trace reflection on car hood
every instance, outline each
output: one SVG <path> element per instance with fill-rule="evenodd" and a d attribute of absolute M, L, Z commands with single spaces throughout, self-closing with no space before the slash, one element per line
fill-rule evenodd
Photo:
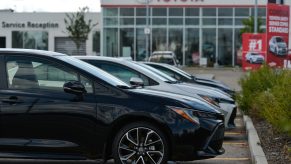
<path fill-rule="evenodd" d="M 200 83 L 210 84 L 223 88 L 227 90 L 231 90 L 227 85 L 219 81 L 207 79 L 199 78 L 197 78 L 194 80 Z"/>
<path fill-rule="evenodd" d="M 223 99 L 229 101 L 235 101 L 231 98 L 230 98 L 231 96 L 224 92 L 218 89 L 201 85 L 194 84 L 190 83 L 181 83 L 179 84 L 172 84 L 174 85 L 180 89 L 186 92 L 194 94 L 194 93 L 197 94 L 208 96 L 215 98 Z"/>
<path fill-rule="evenodd" d="M 197 109 L 197 106 L 201 105 L 205 107 L 205 108 L 202 109 L 207 109 L 207 112 L 217 113 L 221 113 L 219 109 L 216 107 L 212 105 L 211 105 L 206 101 L 205 100 L 192 97 L 178 94 L 174 93 L 167 92 L 161 91 L 157 91 L 150 89 L 143 88 L 141 89 L 132 89 L 128 91 L 132 92 L 142 94 L 166 98 L 169 98 L 175 101 L 179 101 L 191 106 L 193 109 Z"/>

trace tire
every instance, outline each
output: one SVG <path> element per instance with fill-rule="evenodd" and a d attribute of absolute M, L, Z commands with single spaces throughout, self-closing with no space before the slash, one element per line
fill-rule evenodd
<path fill-rule="evenodd" d="M 250 58 L 250 64 L 253 64 L 253 60 L 254 59 Z"/>
<path fill-rule="evenodd" d="M 145 122 L 137 122 L 125 126 L 118 132 L 114 140 L 112 150 L 113 156 L 116 164 L 122 164 L 132 163 L 139 164 L 155 164 L 153 163 L 162 164 L 166 164 L 167 162 L 169 153 L 167 140 L 165 136 L 162 131 L 161 131 L 153 125 L 149 123 Z"/>

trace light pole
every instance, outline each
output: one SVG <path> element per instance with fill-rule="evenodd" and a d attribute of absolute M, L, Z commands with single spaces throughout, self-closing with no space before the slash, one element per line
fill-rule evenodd
<path fill-rule="evenodd" d="M 137 2 L 144 4 L 146 7 L 146 26 L 144 30 L 144 34 L 146 35 L 146 46 L 145 44 L 146 49 L 145 51 L 146 53 L 145 55 L 147 56 L 144 58 L 148 59 L 149 57 L 149 38 L 151 31 L 149 25 L 150 12 L 149 11 L 149 4 L 154 0 L 137 0 Z"/>
<path fill-rule="evenodd" d="M 146 39 L 146 60 L 150 59 L 149 58 L 149 37 L 150 33 L 149 22 L 149 4 L 151 0 L 146 0 L 146 27 L 145 31 Z"/>
<path fill-rule="evenodd" d="M 257 34 L 258 30 L 257 32 L 258 28 L 258 0 L 255 0 L 254 16 L 254 33 Z"/>

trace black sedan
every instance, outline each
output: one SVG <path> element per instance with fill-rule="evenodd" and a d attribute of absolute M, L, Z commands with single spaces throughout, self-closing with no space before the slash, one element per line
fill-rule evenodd
<path fill-rule="evenodd" d="M 84 62 L 66 55 L 52 52 L 32 50 L 0 49 L 0 157 L 39 159 L 53 159 L 72 160 L 101 159 L 105 161 L 112 158 L 119 164 L 131 163 L 140 164 L 162 164 L 169 160 L 190 160 L 214 157 L 223 153 L 222 143 L 224 136 L 224 117 L 216 108 L 203 101 L 190 97 L 132 87 L 103 71 Z"/>

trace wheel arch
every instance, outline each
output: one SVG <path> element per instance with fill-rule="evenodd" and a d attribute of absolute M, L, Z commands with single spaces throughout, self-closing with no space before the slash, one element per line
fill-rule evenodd
<path fill-rule="evenodd" d="M 108 138 L 106 142 L 106 146 L 105 146 L 103 154 L 104 156 L 104 160 L 107 160 L 112 157 L 112 144 L 114 140 L 114 138 L 121 128 L 131 123 L 138 122 L 146 122 L 155 126 L 161 130 L 164 133 L 168 143 L 167 142 L 168 146 L 169 150 L 168 149 L 169 154 L 169 158 L 171 158 L 172 155 L 173 139 L 171 136 L 171 131 L 169 127 L 164 123 L 160 120 L 151 116 L 145 115 L 131 115 L 129 116 L 124 116 L 115 121 L 114 122 L 111 127 L 111 130 L 108 136 Z"/>

